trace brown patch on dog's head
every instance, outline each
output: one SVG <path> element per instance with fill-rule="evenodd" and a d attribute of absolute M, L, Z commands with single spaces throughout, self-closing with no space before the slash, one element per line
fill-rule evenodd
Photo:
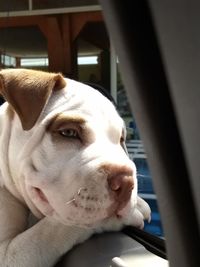
<path fill-rule="evenodd" d="M 21 121 L 24 130 L 30 130 L 35 124 L 39 116 L 47 102 L 52 92 L 62 89 L 66 86 L 66 82 L 61 74 L 49 73 L 40 71 L 21 69 L 8 69 L 0 71 L 0 93 L 12 107 L 18 115 Z"/>
<path fill-rule="evenodd" d="M 59 114 L 58 114 L 53 117 L 48 125 L 47 130 L 51 132 L 56 131 L 59 129 L 65 128 L 68 124 L 72 124 L 83 125 L 86 123 L 85 119 L 84 119 L 81 117 L 77 116 L 73 116 L 65 115 L 61 113 Z"/>

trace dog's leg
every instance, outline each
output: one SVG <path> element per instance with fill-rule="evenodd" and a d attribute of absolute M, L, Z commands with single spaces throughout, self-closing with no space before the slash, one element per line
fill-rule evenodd
<path fill-rule="evenodd" d="M 24 206 L 20 203 L 6 190 L 1 188 L 0 191 L 0 267 L 49 267 L 54 265 L 59 258 L 76 244 L 84 241 L 92 234 L 92 230 L 88 230 L 76 227 L 72 227 L 63 225 L 58 222 L 45 218 L 41 220 L 31 228 L 27 229 L 28 212 Z"/>

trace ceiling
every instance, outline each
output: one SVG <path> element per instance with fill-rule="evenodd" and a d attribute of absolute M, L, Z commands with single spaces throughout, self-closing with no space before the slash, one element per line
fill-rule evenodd
<path fill-rule="evenodd" d="M 18 27 L 4 28 L 0 29 L 0 49 L 4 55 L 5 54 L 6 54 L 10 56 L 21 57 L 46 57 L 47 55 L 47 46 L 45 37 L 43 35 L 36 25 L 31 27 L 24 27 L 16 28 Z"/>
<path fill-rule="evenodd" d="M 32 0 L 31 3 L 31 9 L 35 10 L 44 9 L 67 8 L 72 7 L 80 7 L 85 6 L 98 5 L 98 0 Z M 10 0 L 4 1 L 6 0 L 1 0 L 0 3 L 0 12 L 8 12 L 19 11 L 28 10 L 30 9 L 30 5 L 29 0 Z"/>
<path fill-rule="evenodd" d="M 47 43 L 46 39 L 42 33 L 37 26 L 31 26 L 27 27 L 20 27 L 0 28 L 0 49 L 2 53 L 11 56 L 23 58 L 28 57 L 47 57 Z M 88 55 L 97 54 L 103 49 L 109 49 L 109 40 L 105 26 L 103 22 L 96 22 L 94 23 L 87 23 L 80 33 L 77 44 L 78 44 L 78 55 Z"/>

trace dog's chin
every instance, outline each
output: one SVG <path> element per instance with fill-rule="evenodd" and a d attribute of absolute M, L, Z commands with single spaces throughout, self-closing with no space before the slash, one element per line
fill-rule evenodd
<path fill-rule="evenodd" d="M 60 213 L 57 211 L 55 209 L 51 216 L 53 218 L 61 223 L 65 225 L 82 227 L 83 228 L 92 228 L 99 224 L 108 218 L 110 217 L 105 213 L 103 209 L 100 215 L 96 213 L 91 214 L 91 216 L 87 216 L 87 213 L 85 213 L 81 211 L 80 212 L 77 216 L 72 212 L 71 214 L 70 212 L 67 214 Z"/>
<path fill-rule="evenodd" d="M 97 224 L 98 225 L 103 221 L 105 220 L 101 219 L 103 220 L 94 220 L 93 222 L 85 221 L 81 220 L 83 221 L 76 220 L 76 218 L 71 219 L 67 218 L 64 218 L 61 216 L 55 211 L 51 216 L 51 218 L 61 223 L 62 224 L 69 226 L 74 226 L 87 229 L 95 228 Z"/>
<path fill-rule="evenodd" d="M 61 223 L 65 225 L 71 226 L 75 226 L 83 228 L 93 228 L 97 226 L 95 225 L 100 225 L 101 223 L 102 222 L 108 218 L 110 217 L 108 216 L 104 216 L 102 217 L 98 216 L 98 217 L 94 215 L 94 217 L 92 218 L 86 218 L 84 215 L 81 219 L 79 216 L 70 216 L 70 214 L 67 215 L 69 216 L 62 215 L 64 214 L 60 214 L 55 210 L 54 210 L 51 215 L 48 215 L 52 218 Z"/>
<path fill-rule="evenodd" d="M 81 210 L 73 210 L 73 211 L 66 214 L 57 212 L 56 210 L 53 211 L 51 217 L 63 224 L 65 225 L 82 227 L 83 228 L 96 228 L 98 224 L 100 227 L 105 222 L 110 219 L 113 218 L 120 219 L 124 216 L 122 214 L 118 214 L 117 209 L 118 205 L 114 203 L 108 208 L 103 208 L 97 211 L 90 214 L 86 211 L 85 212 Z"/>

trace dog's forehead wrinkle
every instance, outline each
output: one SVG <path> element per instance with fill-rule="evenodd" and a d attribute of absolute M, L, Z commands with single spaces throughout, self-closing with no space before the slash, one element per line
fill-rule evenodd
<path fill-rule="evenodd" d="M 44 118 L 47 116 L 58 113 L 58 112 L 62 112 L 66 110 L 75 110 L 79 108 L 80 104 L 81 101 L 75 101 L 72 99 L 76 96 L 74 95 L 68 95 L 66 94 L 64 89 L 55 93 L 58 95 L 55 95 L 53 94 L 43 112 L 42 117 Z"/>
<path fill-rule="evenodd" d="M 57 107 L 61 108 L 61 106 L 62 106 L 64 110 L 68 111 L 69 110 L 73 111 L 77 110 L 81 110 L 79 111 L 87 114 L 87 113 L 91 114 L 91 109 L 97 116 L 97 113 L 100 113 L 105 117 L 112 113 L 112 114 L 117 112 L 116 111 L 114 105 L 108 99 L 95 89 L 89 86 L 76 81 L 70 79 L 66 79 L 67 83 L 67 86 L 61 90 L 53 94 L 48 103 L 45 113 L 48 114 L 49 112 L 57 109 Z M 94 100 L 96 99 L 97 101 Z"/>

